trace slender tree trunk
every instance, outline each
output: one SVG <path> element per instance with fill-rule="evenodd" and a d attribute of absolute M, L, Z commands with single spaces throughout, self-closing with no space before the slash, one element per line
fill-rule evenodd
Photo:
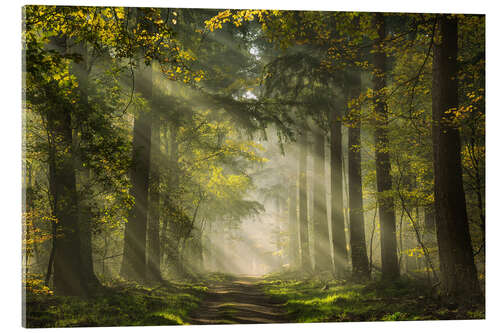
<path fill-rule="evenodd" d="M 332 271 L 332 264 L 331 257 L 329 233 L 327 221 L 325 182 L 325 144 L 324 139 L 325 137 L 321 129 L 317 127 L 313 133 L 314 143 L 314 163 L 313 167 L 314 171 L 313 176 L 313 206 L 314 244 L 315 272 Z"/>
<path fill-rule="evenodd" d="M 308 138 L 307 131 L 305 128 L 304 131 L 301 135 L 299 142 L 299 177 L 299 225 L 301 257 L 301 266 L 303 271 L 311 271 L 311 260 L 309 248 L 309 238 L 308 215 L 308 196 L 307 189 L 308 191 L 307 181 L 307 154 Z"/>
<path fill-rule="evenodd" d="M 159 147 L 160 141 L 160 125 L 157 119 L 152 126 L 151 145 L 151 151 L 152 155 L 151 160 L 151 167 L 149 193 L 149 215 L 147 241 L 147 277 L 149 282 L 157 282 L 162 280 L 160 268 L 160 216 L 159 212 L 160 198 L 159 187 L 160 183 L 159 170 L 160 151 Z"/>
<path fill-rule="evenodd" d="M 168 218 L 168 214 L 162 214 L 161 222 L 160 245 L 160 259 L 159 257 L 160 265 L 160 270 L 161 272 L 161 267 L 165 262 L 166 255 L 167 251 L 167 246 L 169 241 Z M 169 140 L 169 126 L 164 126 L 164 141 L 162 145 L 165 149 L 165 154 L 170 160 L 170 152 L 171 148 Z M 162 196 L 162 202 L 163 206 L 168 205 L 169 198 L 168 194 Z M 169 163 L 167 168 L 171 169 L 171 165 Z"/>
<path fill-rule="evenodd" d="M 169 143 L 170 153 L 169 157 L 170 163 L 169 162 L 171 175 L 169 180 L 171 185 L 171 193 L 168 198 L 170 206 L 174 208 L 178 204 L 176 196 L 178 185 L 179 187 L 178 151 L 177 133 L 178 129 L 174 123 L 169 123 Z M 167 253 L 168 266 L 172 274 L 177 276 L 181 276 L 184 274 L 183 270 L 183 266 L 180 260 L 181 243 L 174 231 L 175 227 L 171 224 L 172 228 L 169 228 L 168 237 L 169 244 L 166 245 Z"/>
<path fill-rule="evenodd" d="M 290 178 L 289 191 L 288 213 L 289 223 L 289 260 L 290 266 L 293 270 L 298 267 L 299 245 L 299 240 L 297 220 L 297 169 L 295 164 L 292 164 L 292 173 Z"/>
<path fill-rule="evenodd" d="M 386 55 L 383 49 L 383 44 L 386 34 L 384 17 L 382 13 L 375 13 L 374 23 L 378 36 L 378 41 L 374 56 L 374 70 L 373 81 L 375 93 L 375 118 L 376 126 L 375 131 L 376 157 L 376 173 L 379 207 L 381 246 L 382 278 L 389 280 L 393 280 L 399 277 L 399 269 L 397 251 L 396 228 L 396 221 L 394 207 L 394 200 L 390 192 L 392 188 L 391 166 L 390 155 L 388 151 L 389 147 L 388 132 L 387 133 L 388 119 L 387 105 L 385 100 L 386 78 Z"/>
<path fill-rule="evenodd" d="M 276 233 L 275 244 L 276 242 L 277 264 L 280 269 L 282 265 L 281 258 L 282 260 L 281 245 L 281 204 L 280 195 L 279 193 L 275 199 L 276 209 L 275 221 L 276 227 Z"/>
<path fill-rule="evenodd" d="M 433 206 L 429 206 L 424 208 L 424 240 L 428 242 L 432 239 L 432 235 L 436 232 L 436 225 L 435 220 L 434 207 Z"/>
<path fill-rule="evenodd" d="M 342 133 L 341 128 L 342 124 L 341 115 L 338 108 L 333 106 L 330 117 L 330 126 L 331 140 L 330 144 L 331 186 L 331 222 L 335 273 L 337 277 L 342 278 L 346 277 L 348 266 L 346 239 L 344 218 L 343 203 L 344 199 L 343 197 L 342 156 Z"/>
<path fill-rule="evenodd" d="M 162 266 L 165 262 L 167 246 L 169 241 L 168 236 L 168 223 L 166 218 L 165 216 L 161 219 L 162 221 L 161 225 L 160 242 L 160 256 L 159 260 L 160 264 L 160 273 L 161 271 Z"/>
<path fill-rule="evenodd" d="M 458 106 L 457 49 L 457 18 L 446 15 L 438 15 L 438 32 L 437 37 L 434 41 L 433 79 L 432 92 L 433 127 L 435 211 L 440 263 L 441 287 L 444 294 L 453 297 L 469 299 L 479 296 L 481 293 L 477 277 L 477 273 L 474 261 L 466 209 L 466 204 L 462 176 L 460 134 L 458 129 L 451 123 L 452 113 L 445 112 Z"/>
<path fill-rule="evenodd" d="M 141 111 L 134 119 L 133 137 L 132 146 L 132 165 L 130 177 L 131 179 L 131 194 L 135 200 L 135 202 L 130 212 L 129 218 L 125 228 L 123 259 L 121 269 L 121 276 L 126 279 L 140 281 L 145 281 L 146 277 L 146 241 L 148 210 L 148 198 L 150 163 L 151 137 L 151 128 L 152 126 L 151 115 L 149 108 Z M 152 93 L 152 71 L 151 66 L 144 66 L 141 71 L 141 83 L 137 89 L 147 100 L 151 101 Z"/>
<path fill-rule="evenodd" d="M 349 200 L 350 241 L 351 247 L 352 275 L 355 280 L 364 280 L 370 278 L 370 270 L 368 264 L 368 259 L 366 246 L 363 208 L 362 189 L 361 162 L 361 119 L 359 114 L 360 110 L 358 106 L 350 110 L 349 117 L 351 122 L 348 128 L 348 148 Z M 351 98 L 358 98 L 361 92 L 361 77 L 359 71 L 353 74 Z"/>
<path fill-rule="evenodd" d="M 196 239 L 192 239 L 195 241 L 194 248 L 194 252 L 195 270 L 200 273 L 201 273 L 205 270 L 204 261 L 203 240 L 203 230 L 200 228 L 198 233 Z M 202 223 L 204 222 L 199 222 Z"/>
<path fill-rule="evenodd" d="M 29 250 L 28 241 L 32 239 L 30 224 L 32 222 L 34 227 L 34 221 L 29 222 L 29 218 L 33 219 L 32 215 L 34 210 L 33 191 L 33 184 L 32 167 L 30 162 L 26 160 L 23 168 L 24 180 L 22 195 L 22 201 L 23 213 L 28 213 L 24 220 L 25 224 L 24 242 L 25 242 L 23 255 L 25 260 L 25 268 L 24 277 L 26 278 L 29 273 L 29 263 L 31 255 L 32 255 Z M 33 248 L 35 248 L 36 241 L 34 240 L 32 244 Z"/>

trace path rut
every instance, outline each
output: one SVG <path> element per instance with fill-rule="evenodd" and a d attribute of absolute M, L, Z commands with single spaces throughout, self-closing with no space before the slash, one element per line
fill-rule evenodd
<path fill-rule="evenodd" d="M 207 295 L 198 308 L 190 315 L 192 324 L 202 325 L 205 324 L 239 324 L 272 323 L 284 323 L 288 322 L 287 314 L 282 301 L 266 294 L 257 283 L 260 279 L 249 277 L 240 277 L 232 281 L 217 282 L 210 286 Z"/>

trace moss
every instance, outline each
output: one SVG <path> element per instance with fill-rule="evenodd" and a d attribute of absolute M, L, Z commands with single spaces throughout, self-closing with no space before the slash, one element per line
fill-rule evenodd
<path fill-rule="evenodd" d="M 279 275 L 269 276 L 262 280 L 255 282 L 269 295 L 283 302 L 291 322 L 391 321 L 453 319 L 481 319 L 485 317 L 484 306 L 472 304 L 452 307 L 424 292 L 427 288 L 422 282 L 408 279 L 403 279 L 390 283 L 382 281 L 372 281 L 365 284 L 351 283 L 342 280 L 308 279 L 297 279 L 295 275 L 289 274 L 290 279 L 280 279 Z M 215 274 L 208 277 L 205 282 L 189 283 L 171 283 L 168 287 L 154 288 L 145 288 L 139 285 L 117 281 L 112 284 L 101 295 L 87 300 L 74 297 L 59 297 L 47 292 L 41 293 L 27 292 L 27 327 L 65 327 L 179 325 L 189 324 L 190 320 L 188 314 L 197 308 L 206 295 L 207 285 L 215 281 L 232 281 L 233 277 L 223 274 Z M 219 313 L 221 317 L 219 323 L 236 323 L 230 319 L 234 312 L 234 304 L 228 302 L 221 304 Z"/>
<path fill-rule="evenodd" d="M 363 321 L 393 321 L 416 320 L 459 319 L 484 319 L 484 307 L 472 305 L 471 308 L 454 311 L 447 309 L 445 304 L 440 302 L 425 292 L 428 288 L 422 281 L 407 279 L 401 279 L 393 282 L 373 281 L 363 284 L 350 283 L 342 280 L 322 280 L 310 278 L 306 280 L 287 279 L 279 280 L 279 274 L 267 277 L 261 284 L 267 294 L 283 298 L 286 302 L 286 308 L 293 322 Z"/>
<path fill-rule="evenodd" d="M 145 288 L 136 284 L 120 284 L 116 286 L 112 286 L 100 295 L 89 299 L 83 299 L 75 297 L 65 297 L 43 294 L 27 293 L 27 327 L 83 327 L 106 326 L 136 326 L 165 325 L 182 325 L 187 323 L 187 313 L 198 306 L 207 287 L 200 284 L 196 285 L 177 283 L 167 288 Z"/>

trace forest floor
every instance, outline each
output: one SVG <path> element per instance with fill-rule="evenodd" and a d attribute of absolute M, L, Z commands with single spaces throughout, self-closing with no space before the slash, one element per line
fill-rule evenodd
<path fill-rule="evenodd" d="M 151 288 L 120 280 L 108 283 L 102 293 L 87 299 L 57 296 L 42 285 L 42 281 L 31 280 L 26 286 L 26 327 L 144 326 L 267 323 L 345 322 L 368 321 L 485 319 L 484 304 L 464 304 L 442 299 L 430 293 L 425 281 L 404 278 L 389 284 L 378 281 L 357 284 L 343 280 L 321 279 L 280 273 L 263 277 L 233 276 L 222 274 L 211 274 L 200 278 L 196 281 L 170 282 L 166 285 Z"/>
<path fill-rule="evenodd" d="M 203 282 L 168 282 L 168 284 L 154 287 L 146 287 L 137 283 L 115 280 L 107 282 L 97 294 L 87 298 L 54 295 L 52 291 L 43 285 L 43 281 L 39 279 L 29 279 L 26 284 L 25 326 L 29 328 L 72 327 L 144 326 L 177 325 L 189 324 L 188 313 L 198 306 L 204 298 L 207 288 Z"/>
<path fill-rule="evenodd" d="M 211 283 L 205 296 L 201 304 L 191 313 L 191 324 L 237 324 L 260 323 L 285 323 L 290 321 L 282 298 L 267 294 L 259 284 L 262 280 L 254 277 L 243 276 L 235 278 L 226 277 L 226 279 Z"/>
<path fill-rule="evenodd" d="M 484 304 L 470 303 L 461 303 L 441 298 L 435 293 L 430 292 L 431 288 L 427 285 L 426 281 L 403 277 L 396 281 L 389 283 L 378 280 L 369 281 L 362 284 L 339 280 L 297 277 L 294 273 L 283 273 L 268 276 L 257 284 L 268 294 L 281 299 L 285 306 L 290 322 L 302 323 L 313 322 L 349 322 L 374 321 L 446 320 L 477 319 L 485 319 L 485 311 Z"/>

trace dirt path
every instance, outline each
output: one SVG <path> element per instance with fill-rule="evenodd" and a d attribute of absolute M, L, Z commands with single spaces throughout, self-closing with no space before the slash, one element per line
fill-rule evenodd
<path fill-rule="evenodd" d="M 209 293 L 196 311 L 191 314 L 191 324 L 239 324 L 262 323 L 283 323 L 288 322 L 283 302 L 265 294 L 257 284 L 260 279 L 248 277 L 239 277 L 233 281 L 225 282 L 218 282 L 209 287 Z"/>

